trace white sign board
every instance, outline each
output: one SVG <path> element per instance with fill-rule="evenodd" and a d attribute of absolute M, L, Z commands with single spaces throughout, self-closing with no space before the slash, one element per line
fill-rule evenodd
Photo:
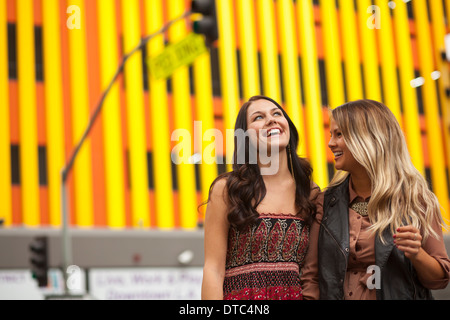
<path fill-rule="evenodd" d="M 32 278 L 31 270 L 25 269 L 16 269 L 6 270 L 0 270 L 0 300 L 43 300 L 49 295 L 60 295 L 64 294 L 64 278 L 61 270 L 57 269 L 49 269 L 48 274 L 48 283 L 46 287 L 38 287 L 37 281 Z M 77 290 L 71 290 L 72 294 L 86 294 L 85 279 L 85 271 L 80 268 L 77 275 L 71 275 L 72 278 L 77 280 Z"/>
<path fill-rule="evenodd" d="M 199 300 L 201 296 L 202 268 L 194 267 L 189 268 L 118 268 L 90 269 L 88 275 L 90 296 L 95 299 L 106 300 Z"/>

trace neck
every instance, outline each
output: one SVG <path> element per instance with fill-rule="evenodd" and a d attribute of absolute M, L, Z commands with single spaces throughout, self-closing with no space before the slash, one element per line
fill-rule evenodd
<path fill-rule="evenodd" d="M 371 193 L 371 181 L 366 171 L 362 170 L 363 171 L 356 172 L 352 172 L 351 175 L 351 179 L 353 190 L 360 196 L 364 198 L 370 197 Z"/>
<path fill-rule="evenodd" d="M 266 161 L 257 161 L 260 168 L 263 179 L 265 182 L 274 181 L 287 181 L 287 179 L 293 179 L 287 163 L 288 159 L 287 153 L 286 153 L 285 149 L 281 149 L 279 153 L 273 153 L 267 158 L 268 162 Z"/>

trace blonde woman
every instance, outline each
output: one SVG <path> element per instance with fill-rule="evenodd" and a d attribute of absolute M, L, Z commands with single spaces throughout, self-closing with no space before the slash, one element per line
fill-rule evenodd
<path fill-rule="evenodd" d="M 331 138 L 328 146 L 334 154 L 336 173 L 326 190 L 319 195 L 318 200 L 316 220 L 311 229 L 311 241 L 302 276 L 303 294 L 306 299 L 355 299 L 359 300 L 410 299 L 432 299 L 431 289 L 443 289 L 448 285 L 450 274 L 450 263 L 443 240 L 442 226 L 445 225 L 441 216 L 438 200 L 429 188 L 426 181 L 412 164 L 401 128 L 390 110 L 382 103 L 370 100 L 357 100 L 331 110 L 330 125 Z"/>

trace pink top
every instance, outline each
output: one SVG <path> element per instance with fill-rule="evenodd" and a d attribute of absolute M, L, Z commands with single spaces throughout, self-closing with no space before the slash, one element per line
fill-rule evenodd
<path fill-rule="evenodd" d="M 346 300 L 376 300 L 376 290 L 368 288 L 366 284 L 367 279 L 371 274 L 367 273 L 367 267 L 375 264 L 375 235 L 372 235 L 368 229 L 371 225 L 368 217 L 363 217 L 353 210 L 349 208 L 349 238 L 350 242 L 348 266 L 344 283 L 344 296 Z M 324 192 L 321 192 L 317 198 L 317 216 L 311 227 L 310 236 L 310 243 L 302 274 L 302 281 L 303 295 L 304 299 L 319 299 L 318 272 L 318 267 L 317 263 L 318 257 L 318 238 L 320 225 L 323 215 L 323 210 Z M 434 281 L 421 281 L 425 287 L 433 290 L 445 288 L 449 282 L 450 274 L 450 261 L 447 255 L 443 239 L 442 229 L 438 222 L 434 220 L 433 228 L 439 236 L 440 240 L 435 239 L 433 236 L 429 236 L 422 244 L 422 248 L 430 255 L 436 259 L 442 267 L 446 275 L 445 279 Z M 367 200 L 359 197 L 353 189 L 351 183 L 349 183 L 350 203 L 357 198 L 362 201 Z"/>

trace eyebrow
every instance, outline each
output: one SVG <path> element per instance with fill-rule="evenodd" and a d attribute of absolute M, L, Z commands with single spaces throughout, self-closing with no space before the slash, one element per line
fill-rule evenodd
<path fill-rule="evenodd" d="M 342 131 L 341 130 L 340 128 L 337 128 L 333 130 L 330 130 L 330 133 L 333 133 L 334 131 L 334 133 L 338 131 Z"/>
<path fill-rule="evenodd" d="M 257 113 L 264 113 L 260 111 L 256 111 L 250 115 L 252 116 Z M 272 110 L 276 110 L 280 109 L 277 107 L 275 107 L 271 109 L 270 112 L 274 111 Z"/>

